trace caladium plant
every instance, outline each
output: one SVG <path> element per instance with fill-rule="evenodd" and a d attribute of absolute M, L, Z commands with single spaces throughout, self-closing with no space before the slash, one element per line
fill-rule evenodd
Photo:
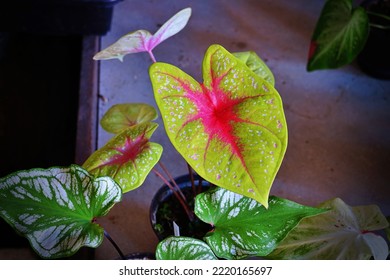
<path fill-rule="evenodd" d="M 111 139 L 107 144 L 92 154 L 83 165 L 84 168 L 96 176 L 111 176 L 122 188 L 123 192 L 127 192 L 141 186 L 147 176 L 154 166 L 160 159 L 163 149 L 161 145 L 148 140 L 159 125 L 155 123 L 147 122 L 138 125 L 132 126 L 124 130 Z"/>
<path fill-rule="evenodd" d="M 311 39 L 307 64 L 307 70 L 312 71 L 322 69 L 327 69 L 338 68 L 352 62 L 365 48 L 371 32 L 384 31 L 390 29 L 390 17 L 388 8 L 388 4 L 386 0 L 368 1 L 364 1 L 358 6 L 354 6 L 352 0 L 327 0 L 322 10 L 312 35 Z M 382 46 L 374 46 L 374 50 L 383 50 Z M 376 68 L 381 65 L 373 64 Z M 385 59 L 383 65 L 387 64 Z M 383 42 L 378 40 L 378 44 Z"/>
<path fill-rule="evenodd" d="M 164 241 L 159 243 L 156 249 L 156 259 L 159 260 L 216 260 L 217 258 L 209 246 L 204 242 L 198 239 L 187 237 L 167 237 Z"/>
<path fill-rule="evenodd" d="M 0 216 L 4 219 L 20 234 L 26 237 L 37 254 L 44 258 L 58 258 L 70 256 L 76 252 L 80 247 L 85 246 L 97 248 L 103 240 L 103 229 L 94 221 L 98 217 L 106 215 L 112 206 L 121 200 L 122 195 L 121 188 L 109 177 L 95 178 L 79 166 L 73 165 L 69 167 L 55 167 L 47 169 L 35 169 L 19 171 L 0 179 Z"/>
<path fill-rule="evenodd" d="M 154 63 L 149 70 L 156 101 L 161 113 L 167 134 L 174 146 L 196 172 L 210 182 L 227 189 L 255 199 L 267 208 L 270 189 L 283 158 L 287 147 L 287 127 L 281 99 L 274 86 L 275 81 L 272 73 L 263 61 L 253 52 L 246 52 L 231 54 L 221 46 L 213 45 L 206 52 L 203 62 L 203 70 L 204 82 L 201 84 L 175 66 L 165 63 Z M 191 14 L 191 9 L 187 8 L 179 12 L 165 23 L 154 35 L 139 35 L 146 33 L 141 30 L 130 33 L 97 54 L 94 59 L 123 59 L 123 55 L 144 51 L 150 52 L 159 43 L 184 28 Z M 100 173 L 106 175 L 111 173 Z"/>
<path fill-rule="evenodd" d="M 369 31 L 369 19 L 365 11 L 362 7 L 353 8 L 352 4 L 352 0 L 328 0 L 324 6 L 312 36 L 307 68 L 310 71 L 318 69 L 331 68 L 336 68 L 352 62 L 363 48 L 368 37 Z"/>
<path fill-rule="evenodd" d="M 181 237 L 170 237 L 162 241 L 157 247 L 156 256 L 159 259 L 174 259 L 178 252 L 185 254 L 187 259 L 192 259 L 199 258 L 199 254 L 193 254 L 193 252 L 209 252 L 201 256 L 208 258 L 215 255 L 219 258 L 228 259 L 241 259 L 256 256 L 265 256 L 272 252 L 276 247 L 297 224 L 305 217 L 311 216 L 326 212 L 327 209 L 309 207 L 298 204 L 294 202 L 276 197 L 270 197 L 269 202 L 269 208 L 265 209 L 262 205 L 253 199 L 240 195 L 225 189 L 216 187 L 197 196 L 195 204 L 195 213 L 201 220 L 212 225 L 213 229 L 203 239 L 208 244 L 195 242 L 189 238 L 184 239 Z"/>
<path fill-rule="evenodd" d="M 122 37 L 116 42 L 107 48 L 95 55 L 93 59 L 99 60 L 116 58 L 122 61 L 124 56 L 132 53 L 147 52 L 153 61 L 156 61 L 152 52 L 154 48 L 167 39 L 181 31 L 186 25 L 191 15 L 191 8 L 187 8 L 180 11 L 162 25 L 156 33 L 152 35 L 148 30 L 139 30 L 127 34 Z"/>
<path fill-rule="evenodd" d="M 287 127 L 281 99 L 275 88 L 274 76 L 265 63 L 253 52 L 230 53 L 220 45 L 213 45 L 207 50 L 203 62 L 203 82 L 199 83 L 175 66 L 165 63 L 157 63 L 152 52 L 155 47 L 184 28 L 191 14 L 191 8 L 179 12 L 165 23 L 154 35 L 142 29 L 128 34 L 106 49 L 95 55 L 94 59 L 122 58 L 127 54 L 147 51 L 155 63 L 150 68 L 150 75 L 157 104 L 161 112 L 167 134 L 172 143 L 196 172 L 210 182 L 218 186 L 196 197 L 195 213 L 199 218 L 213 226 L 213 230 L 206 235 L 203 241 L 186 237 L 171 237 L 159 243 L 156 253 L 157 259 L 239 259 L 251 256 L 263 256 L 281 258 L 311 257 L 318 247 L 318 257 L 336 258 L 335 251 L 341 250 L 341 256 L 365 258 L 371 253 L 376 258 L 383 258 L 385 250 L 379 249 L 385 245 L 382 240 L 370 232 L 388 226 L 377 208 L 349 208 L 338 200 L 333 203 L 327 203 L 318 208 L 308 207 L 277 197 L 269 197 L 270 189 L 286 151 L 287 143 Z M 115 135 L 108 143 L 89 157 L 83 166 L 58 167 L 20 171 L 0 179 L 0 215 L 19 233 L 28 238 L 35 251 L 44 258 L 58 258 L 72 255 L 82 246 L 97 247 L 102 241 L 104 230 L 97 224 L 95 219 L 106 214 L 114 204 L 121 200 L 122 193 L 139 187 L 161 157 L 162 146 L 149 140 L 157 126 L 153 121 L 158 115 L 152 106 L 142 104 L 117 104 L 104 115 L 101 124 L 105 130 Z M 333 232 L 345 227 L 352 232 L 358 246 L 346 247 L 339 240 L 345 240 L 345 231 Z M 325 237 L 331 248 L 313 241 L 313 232 Z M 310 243 L 302 250 L 297 250 L 297 240 Z"/>
<path fill-rule="evenodd" d="M 117 104 L 111 107 L 104 115 L 100 121 L 102 128 L 108 132 L 118 134 L 124 130 L 137 125 L 150 122 L 157 118 L 157 112 L 153 106 L 147 104 L 139 103 L 133 103 L 129 104 Z"/>
<path fill-rule="evenodd" d="M 331 210 L 327 212 L 316 216 L 306 218 L 293 230 L 287 236 L 270 255 L 271 258 L 286 259 L 369 259 L 373 257 L 375 259 L 386 259 L 389 253 L 389 249 L 385 239 L 375 232 L 387 228 L 389 224 L 384 216 L 376 205 L 371 205 L 351 207 L 340 199 L 336 198 L 321 204 L 320 207 L 325 207 Z"/>
<path fill-rule="evenodd" d="M 177 150 L 198 174 L 210 182 L 232 191 L 255 199 L 267 208 L 270 188 L 283 159 L 287 145 L 287 129 L 281 97 L 272 85 L 249 69 L 247 65 L 219 45 L 212 45 L 206 52 L 203 62 L 203 76 L 204 82 L 201 84 L 175 66 L 165 63 L 154 63 L 150 69 L 150 75 L 157 104 L 160 110 L 168 137 Z"/>

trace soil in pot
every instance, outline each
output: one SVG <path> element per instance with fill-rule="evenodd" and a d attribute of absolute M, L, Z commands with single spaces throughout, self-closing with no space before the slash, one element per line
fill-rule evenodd
<path fill-rule="evenodd" d="M 147 253 L 149 252 L 143 253 L 144 252 L 140 252 L 138 253 L 133 253 L 126 255 L 125 254 L 125 259 L 128 260 L 156 260 L 155 255 L 152 253 Z"/>
<path fill-rule="evenodd" d="M 200 239 L 204 237 L 206 233 L 212 230 L 212 225 L 203 222 L 194 215 L 194 220 L 191 221 L 176 197 L 166 184 L 156 193 L 153 199 L 150 210 L 150 218 L 153 229 L 159 239 L 162 240 L 169 236 L 174 235 L 174 223 L 176 223 L 180 231 L 180 236 L 194 237 L 195 238 Z M 192 212 L 194 208 L 194 192 L 189 175 L 185 175 L 176 179 L 175 180 L 185 197 Z M 211 187 L 210 183 L 195 175 L 194 182 L 198 193 L 205 191 Z"/>

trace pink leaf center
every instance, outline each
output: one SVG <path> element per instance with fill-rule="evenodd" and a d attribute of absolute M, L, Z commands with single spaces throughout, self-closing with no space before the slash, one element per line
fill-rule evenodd
<path fill-rule="evenodd" d="M 145 137 L 145 132 L 143 134 L 134 139 L 129 138 L 131 137 L 126 137 L 125 143 L 121 147 L 113 148 L 119 153 L 114 155 L 110 158 L 94 169 L 96 169 L 111 165 L 112 166 L 118 165 L 120 167 L 129 162 L 133 162 L 134 163 L 137 158 L 145 149 L 149 148 L 149 139 Z"/>

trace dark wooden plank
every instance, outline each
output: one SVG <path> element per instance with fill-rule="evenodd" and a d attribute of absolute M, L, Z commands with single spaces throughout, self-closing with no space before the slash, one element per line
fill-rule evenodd
<path fill-rule="evenodd" d="M 76 148 L 75 163 L 80 164 L 81 165 L 88 157 L 92 153 L 97 149 L 97 136 L 98 114 L 98 62 L 92 59 L 94 54 L 98 52 L 100 43 L 99 36 L 84 36 L 83 41 L 81 63 L 81 65 L 79 99 L 79 107 L 77 125 Z"/>

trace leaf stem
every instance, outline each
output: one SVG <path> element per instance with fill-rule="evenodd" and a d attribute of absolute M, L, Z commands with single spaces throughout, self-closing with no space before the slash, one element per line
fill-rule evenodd
<path fill-rule="evenodd" d="M 380 18 L 386 20 L 390 22 L 390 16 L 389 16 L 385 14 L 380 13 L 367 10 L 366 13 L 369 15 Z M 386 30 L 390 29 L 390 25 L 384 25 L 376 23 L 371 23 L 370 21 L 369 25 L 372 27 L 384 30 Z"/>
<path fill-rule="evenodd" d="M 367 9 L 367 12 L 366 10 L 367 14 L 379 17 L 390 21 L 390 16 L 383 14 L 375 12 L 369 11 Z"/>
<path fill-rule="evenodd" d="M 164 172 L 168 177 L 169 179 L 173 184 L 176 189 L 176 190 L 185 202 L 187 201 L 183 193 L 171 174 L 165 166 L 161 161 L 159 161 L 159 165 Z"/>
<path fill-rule="evenodd" d="M 194 198 L 197 194 L 197 191 L 195 186 L 194 177 L 193 171 L 191 166 L 187 163 L 188 171 L 191 183 L 191 184 L 192 189 L 193 193 Z"/>
<path fill-rule="evenodd" d="M 148 51 L 150 57 L 155 64 L 157 62 L 151 50 Z"/>
<path fill-rule="evenodd" d="M 390 26 L 381 25 L 377 24 L 370 23 L 369 25 L 372 27 L 373 27 L 384 30 L 389 30 L 390 28 Z"/>
<path fill-rule="evenodd" d="M 190 221 L 192 222 L 196 219 L 195 218 L 193 211 L 192 212 L 183 194 L 180 190 L 180 187 L 178 192 L 178 189 L 177 191 L 178 185 L 176 189 L 160 172 L 155 169 L 153 169 L 154 173 L 167 185 L 172 192 L 183 208 Z"/>
<path fill-rule="evenodd" d="M 120 256 L 122 260 L 125 260 L 126 258 L 122 252 L 119 247 L 116 243 L 106 231 L 104 229 L 104 235 L 110 242 L 116 250 Z"/>

